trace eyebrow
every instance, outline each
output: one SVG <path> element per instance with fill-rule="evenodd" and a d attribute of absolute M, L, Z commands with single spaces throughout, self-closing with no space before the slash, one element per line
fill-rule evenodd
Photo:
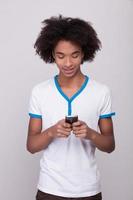
<path fill-rule="evenodd" d="M 82 52 L 80 50 L 76 50 L 78 51 L 75 51 L 71 53 L 72 55 L 78 53 Z M 56 52 L 54 53 L 64 55 L 64 53 L 62 52 Z"/>

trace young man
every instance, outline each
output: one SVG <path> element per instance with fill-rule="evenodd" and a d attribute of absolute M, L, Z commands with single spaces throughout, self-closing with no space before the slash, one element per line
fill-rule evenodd
<path fill-rule="evenodd" d="M 44 25 L 36 41 L 35 45 L 36 51 L 43 60 L 47 63 L 56 63 L 59 70 L 58 75 L 35 86 L 32 91 L 29 112 L 30 117 L 27 144 L 28 152 L 35 153 L 43 150 L 43 154 L 40 163 L 40 175 L 38 185 L 38 189 L 36 197 L 37 200 L 61 200 L 72 199 L 101 200 L 102 198 L 100 183 L 100 176 L 95 157 L 95 149 L 97 148 L 102 151 L 110 153 L 114 150 L 115 144 L 113 130 L 113 125 L 111 117 L 115 114 L 111 110 L 111 99 L 110 92 L 107 86 L 90 79 L 88 76 L 83 74 L 81 70 L 81 64 L 85 61 L 91 61 L 95 58 L 96 51 L 100 49 L 101 44 L 93 27 L 87 22 L 78 18 L 67 18 L 61 16 L 57 17 L 52 17 L 44 21 Z M 78 115 L 78 120 L 72 123 L 67 122 L 64 117 L 68 115 L 69 116 Z"/>

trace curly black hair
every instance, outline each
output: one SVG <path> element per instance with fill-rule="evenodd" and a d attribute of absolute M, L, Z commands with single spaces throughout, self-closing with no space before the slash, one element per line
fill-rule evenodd
<path fill-rule="evenodd" d="M 43 26 L 39 35 L 34 45 L 35 50 L 36 48 L 36 53 L 47 63 L 54 63 L 54 59 L 52 54 L 55 47 L 60 40 L 63 40 L 70 41 L 80 46 L 84 54 L 84 57 L 82 63 L 85 61 L 91 61 L 95 58 L 96 51 L 100 50 L 101 46 L 101 43 L 97 36 L 96 32 L 93 28 L 90 22 L 87 22 L 79 18 L 76 18 L 64 17 L 60 14 L 59 17 L 52 17 L 41 22 L 45 26 Z"/>

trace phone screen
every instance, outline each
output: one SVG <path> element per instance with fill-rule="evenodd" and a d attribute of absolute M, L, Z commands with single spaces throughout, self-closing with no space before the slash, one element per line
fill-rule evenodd
<path fill-rule="evenodd" d="M 65 118 L 65 122 L 72 124 L 73 123 L 78 121 L 78 116 L 77 115 L 75 116 L 66 116 Z"/>

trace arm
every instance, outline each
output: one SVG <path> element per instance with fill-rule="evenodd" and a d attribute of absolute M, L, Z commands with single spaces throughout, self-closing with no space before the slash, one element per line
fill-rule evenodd
<path fill-rule="evenodd" d="M 115 143 L 113 127 L 112 119 L 110 118 L 106 118 L 104 119 L 100 119 L 99 122 L 99 126 L 101 134 L 97 134 L 97 132 L 91 129 L 90 128 L 91 135 L 91 139 L 92 141 L 99 150 L 110 153 L 113 151 L 114 151 L 115 147 Z"/>
<path fill-rule="evenodd" d="M 30 118 L 28 130 L 27 145 L 27 150 L 31 153 L 33 153 L 41 151 L 41 150 L 46 148 L 52 141 L 52 139 L 49 135 L 48 133 L 49 131 L 48 129 L 46 130 L 41 133 L 42 127 L 42 119 L 34 118 Z"/>
<path fill-rule="evenodd" d="M 79 121 L 74 123 L 73 125 L 73 129 L 76 136 L 80 138 L 90 139 L 99 150 L 110 153 L 115 149 L 115 142 L 113 130 L 113 126 L 112 119 L 110 118 L 106 118 L 104 119 L 99 119 L 99 126 L 101 134 L 100 134 L 94 130 L 88 127 L 85 122 Z"/>
<path fill-rule="evenodd" d="M 30 118 L 28 131 L 27 144 L 27 150 L 31 153 L 35 153 L 40 151 L 48 147 L 48 145 L 52 142 L 54 138 L 59 137 L 68 137 L 70 133 L 71 130 L 70 125 L 63 120 L 61 120 L 54 125 L 47 129 L 42 132 L 42 119 L 34 118 Z"/>

